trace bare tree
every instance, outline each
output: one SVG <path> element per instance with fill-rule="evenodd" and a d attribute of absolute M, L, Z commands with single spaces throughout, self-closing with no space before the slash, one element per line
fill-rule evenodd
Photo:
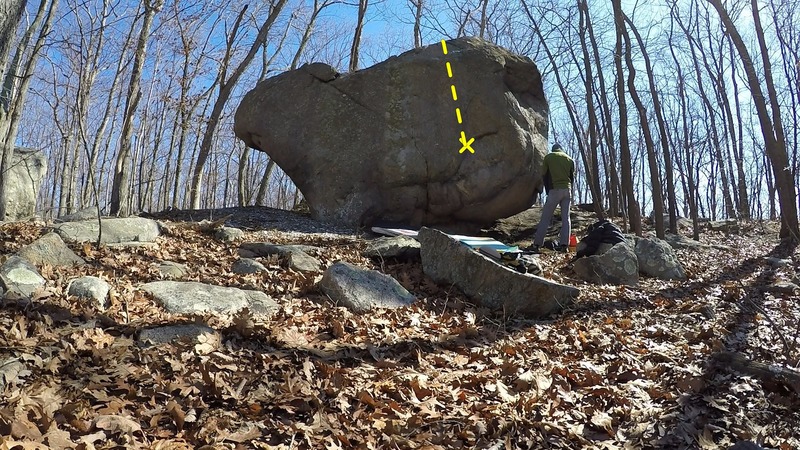
<path fill-rule="evenodd" d="M 363 28 L 369 0 L 359 0 L 358 7 L 358 12 L 356 26 L 350 52 L 349 72 L 354 72 L 358 70 L 359 60 L 359 52 Z"/>
<path fill-rule="evenodd" d="M 720 0 L 707 0 L 716 9 L 728 35 L 734 43 L 745 70 L 759 121 L 766 151 L 771 163 L 780 206 L 781 218 L 780 238 L 800 242 L 800 224 L 798 220 L 798 208 L 796 190 L 789 168 L 789 164 L 779 102 L 773 80 L 768 50 L 764 38 L 764 32 L 760 22 L 760 16 L 757 0 L 751 0 L 751 5 L 755 31 L 758 40 L 763 66 L 763 76 L 767 87 L 768 97 L 764 95 L 757 72 L 749 51 L 734 23 Z M 767 100 L 769 101 L 771 113 L 767 106 Z"/>
<path fill-rule="evenodd" d="M 141 78 L 147 50 L 147 43 L 149 39 L 154 18 L 163 6 L 163 0 L 142 0 L 144 9 L 142 26 L 140 30 L 135 53 L 124 111 L 124 115 L 120 139 L 120 144 L 115 166 L 111 196 L 110 210 L 111 214 L 125 216 L 131 213 L 130 182 L 131 170 L 131 154 L 134 120 L 141 96 Z"/>
<path fill-rule="evenodd" d="M 215 101 L 205 129 L 195 165 L 190 187 L 191 205 L 192 209 L 198 209 L 200 205 L 200 189 L 204 167 L 211 151 L 214 136 L 224 109 L 225 105 L 238 81 L 252 61 L 265 41 L 273 24 L 284 8 L 287 0 L 279 0 L 271 6 L 268 16 L 262 25 L 248 52 L 244 58 L 231 73 L 230 78 L 226 79 L 228 67 L 233 49 L 233 45 L 242 17 L 246 11 L 246 6 L 237 18 L 228 41 L 224 58 L 221 64 L 218 79 L 219 92 Z"/>

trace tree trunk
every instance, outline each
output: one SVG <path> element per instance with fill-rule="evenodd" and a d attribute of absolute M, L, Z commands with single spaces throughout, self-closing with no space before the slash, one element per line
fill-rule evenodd
<path fill-rule="evenodd" d="M 632 171 L 632 162 L 629 144 L 628 129 L 627 107 L 625 97 L 625 79 L 623 70 L 622 61 L 625 57 L 623 53 L 623 43 L 624 27 L 623 14 L 621 8 L 621 0 L 612 0 L 614 14 L 616 34 L 615 55 L 615 64 L 617 80 L 617 100 L 619 104 L 619 123 L 620 135 L 619 140 L 621 161 L 620 162 L 622 174 L 622 186 L 626 199 L 627 213 L 630 223 L 631 231 L 638 236 L 642 236 L 641 219 L 636 199 Z M 630 52 L 630 47 L 625 47 L 624 52 Z"/>
<path fill-rule="evenodd" d="M 225 75 L 231 54 L 238 27 L 245 10 L 240 13 L 227 44 L 226 54 L 220 69 L 219 84 L 220 88 L 205 130 L 198 154 L 192 178 L 190 192 L 192 209 L 198 209 L 200 202 L 200 192 L 203 170 L 211 150 L 214 136 L 225 105 L 240 77 L 252 61 L 264 41 L 265 42 L 273 24 L 288 0 L 278 0 L 271 9 L 267 19 L 262 25 L 246 56 L 236 68 L 229 79 L 225 81 Z"/>
<path fill-rule="evenodd" d="M 163 0 L 143 0 L 144 12 L 142 27 L 140 31 L 137 43 L 126 100 L 118 154 L 114 171 L 111 195 L 110 214 L 120 216 L 128 216 L 131 212 L 130 182 L 131 172 L 131 156 L 134 120 L 141 96 L 141 78 L 147 50 L 147 41 L 149 40 L 152 24 L 155 16 L 163 6 Z"/>
<path fill-rule="evenodd" d="M 746 45 L 720 0 L 708 0 L 717 11 L 725 27 L 726 32 L 733 42 L 745 69 L 752 98 L 758 117 L 765 145 L 765 149 L 771 164 L 780 205 L 781 219 L 780 238 L 800 241 L 800 225 L 798 221 L 798 208 L 796 191 L 790 171 L 786 169 L 789 164 L 778 101 L 771 73 L 771 68 L 759 16 L 757 0 L 751 0 L 755 31 L 758 38 L 763 64 L 763 73 L 767 86 L 772 115 L 770 116 L 764 94 L 760 84 L 758 73 Z"/>
<path fill-rule="evenodd" d="M 351 47 L 349 67 L 349 72 L 354 72 L 358 70 L 359 60 L 359 56 L 361 37 L 364 25 L 364 21 L 368 5 L 368 0 L 359 0 L 357 22 Z"/>
<path fill-rule="evenodd" d="M 628 73 L 627 81 L 628 89 L 637 111 L 644 140 L 650 174 L 651 188 L 656 234 L 658 238 L 664 239 L 665 235 L 664 218 L 664 207 L 663 194 L 654 142 L 648 119 L 647 110 L 639 95 L 638 91 L 635 85 L 635 77 L 636 73 L 631 54 L 631 41 L 626 28 L 623 25 L 622 32 L 626 48 L 625 57 Z M 632 26 L 630 19 L 623 13 L 623 19 Z M 642 46 L 641 51 L 646 53 L 646 49 Z"/>

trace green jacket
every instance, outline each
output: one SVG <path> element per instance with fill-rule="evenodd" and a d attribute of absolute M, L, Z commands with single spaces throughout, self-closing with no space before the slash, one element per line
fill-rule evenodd
<path fill-rule="evenodd" d="M 548 193 L 550 189 L 570 189 L 573 181 L 574 183 L 574 160 L 561 150 L 560 148 L 547 154 L 544 159 L 543 168 L 543 176 L 546 186 Z"/>

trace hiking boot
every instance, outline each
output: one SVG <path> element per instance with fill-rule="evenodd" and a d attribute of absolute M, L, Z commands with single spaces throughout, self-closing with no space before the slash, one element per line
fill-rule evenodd
<path fill-rule="evenodd" d="M 541 248 L 539 245 L 531 244 L 530 246 L 522 249 L 523 253 L 526 254 L 540 254 L 541 252 Z"/>

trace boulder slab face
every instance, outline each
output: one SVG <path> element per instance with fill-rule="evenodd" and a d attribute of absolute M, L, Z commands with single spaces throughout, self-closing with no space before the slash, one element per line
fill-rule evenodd
<path fill-rule="evenodd" d="M 234 131 L 248 146 L 266 152 L 292 179 L 303 194 L 315 219 L 354 225 L 371 224 L 375 219 L 407 224 L 484 225 L 527 209 L 541 185 L 539 169 L 547 149 L 548 107 L 539 70 L 531 60 L 475 37 L 447 41 L 448 55 L 444 55 L 440 43 L 410 51 L 363 70 L 341 76 L 326 64 L 314 63 L 261 82 L 244 97 L 236 112 Z M 461 130 L 475 151 L 459 153 Z M 454 108 L 459 107 L 464 122 L 458 125 Z M 458 102 L 453 101 L 451 88 L 456 85 Z M 446 62 L 450 63 L 454 78 L 448 78 Z"/>
<path fill-rule="evenodd" d="M 507 267 L 498 264 L 439 231 L 423 227 L 418 235 L 421 245 L 421 256 L 424 273 L 437 283 L 447 285 L 454 285 L 479 304 L 491 309 L 504 311 L 508 314 L 534 318 L 540 318 L 560 311 L 563 307 L 572 304 L 581 291 L 574 287 L 560 284 L 541 277 L 519 273 Z"/>
<path fill-rule="evenodd" d="M 81 265 L 85 264 L 85 260 L 73 252 L 63 241 L 58 234 L 50 232 L 20 250 L 17 255 L 38 266 L 49 265 L 56 267 L 69 267 L 75 265 Z"/>
<path fill-rule="evenodd" d="M 635 240 L 635 251 L 638 261 L 639 271 L 649 276 L 658 278 L 664 280 L 684 280 L 687 278 L 684 268 L 678 259 L 670 244 L 665 241 L 657 238 L 640 238 Z"/>

